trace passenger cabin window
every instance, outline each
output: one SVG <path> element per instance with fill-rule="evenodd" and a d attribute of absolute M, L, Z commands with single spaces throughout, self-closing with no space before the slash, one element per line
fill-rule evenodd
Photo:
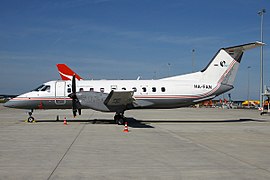
<path fill-rule="evenodd" d="M 152 87 L 152 92 L 156 92 L 156 87 Z"/>
<path fill-rule="evenodd" d="M 70 93 L 71 93 L 71 88 L 67 88 L 67 92 Z"/>
<path fill-rule="evenodd" d="M 90 88 L 90 91 L 94 91 L 94 88 Z"/>
<path fill-rule="evenodd" d="M 79 90 L 80 92 L 83 91 L 83 88 L 80 88 Z"/>
<path fill-rule="evenodd" d="M 165 87 L 162 87 L 161 90 L 163 92 L 167 91 L 166 90 Z"/>
<path fill-rule="evenodd" d="M 142 91 L 145 92 L 147 91 L 145 86 L 144 88 L 143 86 Z"/>
<path fill-rule="evenodd" d="M 111 90 L 117 90 L 117 85 L 111 85 Z"/>
<path fill-rule="evenodd" d="M 132 88 L 134 92 L 137 92 L 137 88 L 135 87 Z"/>
<path fill-rule="evenodd" d="M 105 91 L 104 88 L 100 88 L 100 92 L 104 93 L 103 92 Z"/>

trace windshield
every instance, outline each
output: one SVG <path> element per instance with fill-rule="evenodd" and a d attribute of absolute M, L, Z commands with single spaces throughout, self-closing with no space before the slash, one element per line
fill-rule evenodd
<path fill-rule="evenodd" d="M 31 91 L 39 91 L 44 87 L 45 87 L 44 83 L 43 85 L 41 85 L 33 90 Z"/>
<path fill-rule="evenodd" d="M 48 85 L 43 85 L 45 84 L 42 85 L 38 87 L 31 91 L 50 91 L 50 86 Z"/>

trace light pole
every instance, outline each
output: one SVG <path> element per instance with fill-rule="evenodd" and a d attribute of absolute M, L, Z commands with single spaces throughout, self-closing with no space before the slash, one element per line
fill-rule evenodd
<path fill-rule="evenodd" d="M 262 109 L 263 105 L 263 46 L 261 46 L 260 57 L 260 106 Z M 258 14 L 261 18 L 261 41 L 263 44 L 263 21 L 264 13 L 266 13 L 266 11 L 267 10 L 263 9 L 262 10 L 258 12 Z"/>
<path fill-rule="evenodd" d="M 250 73 L 249 69 L 252 67 L 250 66 L 247 67 L 248 73 L 248 82 L 247 93 L 248 107 L 249 109 L 250 104 L 249 100 L 250 102 Z"/>
<path fill-rule="evenodd" d="M 195 60 L 195 49 L 192 49 L 192 72 L 194 72 Z"/>
<path fill-rule="evenodd" d="M 170 63 L 166 64 L 168 65 L 168 76 L 172 75 L 170 74 L 171 68 L 171 64 Z"/>

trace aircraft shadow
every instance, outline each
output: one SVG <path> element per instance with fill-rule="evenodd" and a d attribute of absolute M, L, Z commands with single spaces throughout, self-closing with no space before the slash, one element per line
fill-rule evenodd
<path fill-rule="evenodd" d="M 67 120 L 67 122 L 83 123 L 92 124 L 115 124 L 115 121 L 111 119 L 95 119 L 87 120 L 76 119 L 72 120 Z M 132 118 L 126 118 L 127 122 L 128 122 L 128 126 L 134 128 L 154 128 L 154 127 L 144 123 L 143 121 L 137 121 L 136 119 Z M 36 120 L 36 123 L 46 123 L 63 122 L 63 120 Z"/>
<path fill-rule="evenodd" d="M 156 124 L 160 123 L 164 123 L 169 124 L 169 123 L 186 124 L 194 123 L 193 124 L 199 123 L 197 124 L 206 123 L 210 124 L 223 123 L 232 123 L 251 122 L 269 122 L 266 120 L 244 119 L 237 119 L 217 120 L 139 120 L 131 117 L 127 117 L 126 119 L 128 123 L 128 126 L 134 128 L 156 128 L 150 125 L 152 123 L 156 123 Z M 76 119 L 72 120 L 68 120 L 68 122 L 82 123 L 93 124 L 115 124 L 114 120 L 110 119 L 95 119 L 87 120 Z M 47 122 L 51 123 L 56 122 L 63 122 L 63 120 L 57 120 L 59 121 L 53 120 L 36 120 L 37 123 Z"/>
<path fill-rule="evenodd" d="M 230 119 L 226 120 L 136 120 L 137 122 L 150 123 L 231 123 L 248 122 L 267 122 L 266 120 L 262 120 L 248 119 Z"/>
<path fill-rule="evenodd" d="M 83 123 L 96 124 L 114 124 L 116 123 L 112 120 L 108 119 L 94 119 L 90 120 L 74 119 L 67 119 L 67 122 Z M 48 123 L 61 122 L 65 122 L 62 120 L 44 120 L 40 119 L 35 121 L 38 123 Z"/>
<path fill-rule="evenodd" d="M 154 128 L 154 127 L 148 124 L 146 124 L 146 122 L 134 119 L 135 118 L 127 118 L 128 126 L 132 127 L 133 128 Z"/>

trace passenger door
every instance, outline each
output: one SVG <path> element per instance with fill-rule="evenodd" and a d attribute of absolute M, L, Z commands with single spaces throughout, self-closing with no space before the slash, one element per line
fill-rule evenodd
<path fill-rule="evenodd" d="M 58 105 L 62 105 L 66 103 L 66 82 L 64 81 L 56 81 L 55 86 L 55 104 Z"/>

